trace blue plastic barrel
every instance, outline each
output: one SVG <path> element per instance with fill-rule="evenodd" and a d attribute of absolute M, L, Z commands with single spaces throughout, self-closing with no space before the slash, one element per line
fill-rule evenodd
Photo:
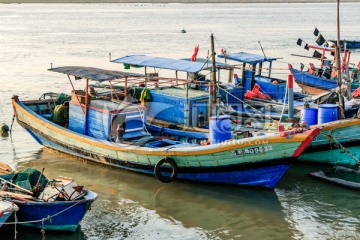
<path fill-rule="evenodd" d="M 330 122 L 338 120 L 338 106 L 335 104 L 322 104 L 318 106 L 318 124 Z"/>
<path fill-rule="evenodd" d="M 315 125 L 318 123 L 318 109 L 314 108 L 305 108 L 302 110 L 301 121 L 305 121 L 308 126 Z"/>
<path fill-rule="evenodd" d="M 226 115 L 222 115 L 220 116 L 216 116 L 210 117 L 210 143 L 213 144 L 220 143 L 227 140 L 231 139 L 231 129 L 230 116 Z"/>

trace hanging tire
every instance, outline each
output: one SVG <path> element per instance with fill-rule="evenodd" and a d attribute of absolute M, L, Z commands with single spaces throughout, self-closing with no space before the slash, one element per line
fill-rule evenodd
<path fill-rule="evenodd" d="M 162 182 L 167 183 L 171 182 L 173 180 L 177 177 L 178 172 L 178 168 L 176 163 L 173 159 L 169 158 L 163 158 L 157 162 L 155 166 L 154 171 L 156 178 Z M 171 172 L 170 176 L 166 176 L 162 175 L 161 171 L 162 166 L 164 163 L 168 163 L 171 167 Z"/>

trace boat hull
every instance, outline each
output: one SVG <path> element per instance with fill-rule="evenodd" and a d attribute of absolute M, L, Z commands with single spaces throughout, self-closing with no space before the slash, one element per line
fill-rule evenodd
<path fill-rule="evenodd" d="M 295 159 L 293 158 L 286 158 L 275 160 L 263 161 L 257 164 L 253 163 L 223 167 L 195 167 L 184 170 L 180 169 L 176 179 L 179 179 L 193 181 L 207 182 L 229 184 L 255 186 L 270 188 L 274 188 L 277 183 L 288 169 Z M 50 140 L 27 129 L 26 130 L 44 146 L 72 155 L 97 162 L 102 159 L 100 163 L 139 172 L 154 175 L 154 166 L 145 167 L 141 165 L 126 162 L 112 158 L 107 158 L 103 159 L 99 154 L 85 152 L 79 149 L 69 146 L 65 146 Z M 163 176 L 169 176 L 171 172 L 164 172 Z"/>
<path fill-rule="evenodd" d="M 301 88 L 309 94 L 313 94 L 316 95 L 326 93 L 337 87 L 337 81 L 332 79 L 327 79 L 323 78 L 310 74 L 307 72 L 300 71 L 292 68 L 290 68 L 290 70 L 294 77 L 295 81 L 298 85 Z"/>
<path fill-rule="evenodd" d="M 321 133 L 314 139 L 310 145 L 302 154 L 298 159 L 299 162 L 309 162 L 326 164 L 352 166 L 358 165 L 358 159 L 360 159 L 360 119 L 346 119 L 313 126 L 322 128 Z"/>
<path fill-rule="evenodd" d="M 178 170 L 177 178 L 186 180 L 216 183 L 256 186 L 268 188 L 273 188 L 295 158 L 299 156 L 318 132 L 314 131 L 307 133 L 294 135 L 290 137 L 281 137 L 277 135 L 240 140 L 233 140 L 228 142 L 204 146 L 198 146 L 185 145 L 181 147 L 168 147 L 152 148 L 111 142 L 97 139 L 80 134 L 59 126 L 45 119 L 33 112 L 21 102 L 13 101 L 18 123 L 22 126 L 36 139 L 39 144 L 92 161 L 117 167 L 154 175 L 154 168 L 157 162 L 165 157 L 171 158 L 176 162 Z M 171 167 L 164 167 L 163 175 L 171 175 Z"/>
<path fill-rule="evenodd" d="M 6 201 L 4 201 L 0 200 L 0 229 L 2 226 L 14 212 L 18 211 L 18 206 L 10 202 Z"/>
<path fill-rule="evenodd" d="M 2 226 L 13 213 L 14 212 L 5 212 L 5 214 L 4 212 L 0 218 L 0 229 Z"/>
<path fill-rule="evenodd" d="M 97 194 L 93 192 L 89 191 L 85 198 L 85 199 L 74 201 L 67 201 L 45 202 L 31 202 L 15 201 L 19 208 L 19 212 L 17 214 L 18 222 L 24 222 L 20 224 L 25 226 L 48 230 L 66 231 L 70 231 L 75 232 L 80 222 L 83 218 L 86 212 L 90 209 L 91 205 L 97 198 Z"/>
<path fill-rule="evenodd" d="M 309 176 L 319 180 L 334 184 L 336 185 L 355 190 L 360 191 L 360 181 L 359 183 L 360 175 L 360 171 L 355 169 L 347 168 L 339 166 L 337 166 L 332 169 L 310 173 Z"/>
<path fill-rule="evenodd" d="M 307 93 L 311 95 L 319 95 L 327 93 L 331 91 L 330 89 L 323 89 L 316 87 L 312 87 L 314 86 L 307 85 L 298 81 L 295 81 L 299 87 Z"/>
<path fill-rule="evenodd" d="M 334 89 L 338 87 L 338 84 L 336 80 L 332 79 L 328 79 L 314 75 L 310 74 L 307 72 L 300 71 L 292 68 L 290 68 L 290 70 L 294 77 L 295 81 L 299 87 L 305 91 L 309 94 L 316 95 L 327 93 Z M 359 87 L 358 83 L 355 82 L 351 84 L 351 92 Z"/>

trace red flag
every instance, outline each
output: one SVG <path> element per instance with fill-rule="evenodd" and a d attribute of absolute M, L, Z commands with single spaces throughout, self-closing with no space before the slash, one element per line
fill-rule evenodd
<path fill-rule="evenodd" d="M 195 62 L 196 60 L 199 49 L 199 45 L 197 45 L 194 50 L 194 52 L 192 56 L 192 61 Z"/>
<path fill-rule="evenodd" d="M 358 70 L 360 70 L 360 60 L 357 66 Z"/>

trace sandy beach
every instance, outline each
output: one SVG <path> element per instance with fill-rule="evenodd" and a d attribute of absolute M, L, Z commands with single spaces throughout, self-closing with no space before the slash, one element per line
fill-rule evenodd
<path fill-rule="evenodd" d="M 335 0 L 318 0 L 314 1 L 308 0 L 297 0 L 293 1 L 275 0 L 107 0 L 103 1 L 95 0 L 15 0 L 17 1 L 9 0 L 0 0 L 0 3 L 7 3 L 5 4 L 14 3 L 182 3 L 186 4 L 195 3 L 335 3 Z M 342 3 L 347 2 L 360 2 L 360 0 L 341 0 Z"/>

